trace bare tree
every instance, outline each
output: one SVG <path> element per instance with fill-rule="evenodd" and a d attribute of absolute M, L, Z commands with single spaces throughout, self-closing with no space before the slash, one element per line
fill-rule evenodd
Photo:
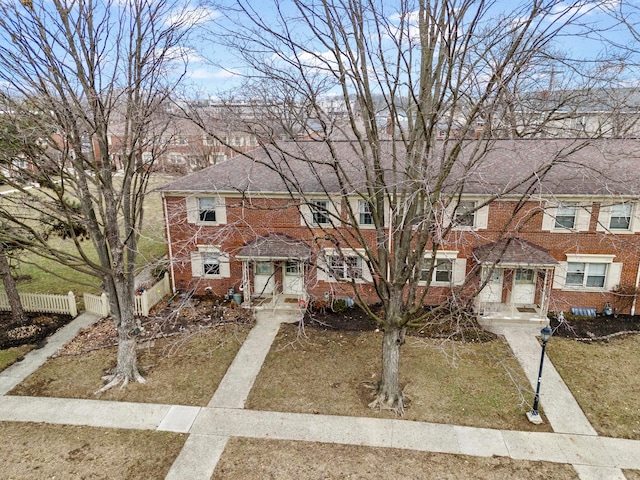
<path fill-rule="evenodd" d="M 29 119 L 42 135 L 43 154 L 25 159 L 21 182 L 12 180 L 19 193 L 7 196 L 0 214 L 8 225 L 19 227 L 2 230 L 0 237 L 21 244 L 24 248 L 99 278 L 109 298 L 111 314 L 117 328 L 119 341 L 117 364 L 103 389 L 133 381 L 145 382 L 137 367 L 136 340 L 139 331 L 134 314 L 134 276 L 139 237 L 143 220 L 143 202 L 154 158 L 141 153 L 151 151 L 163 126 L 155 120 L 167 97 L 183 76 L 186 66 L 181 47 L 196 20 L 180 2 L 140 0 L 95 2 L 91 1 L 52 0 L 46 1 L 0 3 L 0 81 L 4 86 L 3 97 L 13 115 Z M 71 251 L 54 247 L 48 236 L 52 229 L 69 238 L 75 248 Z M 23 181 L 38 183 L 42 188 L 28 189 Z M 82 240 L 85 235 L 90 239 L 90 246 Z M 118 131 L 109 130 L 117 124 Z"/>
<path fill-rule="evenodd" d="M 571 25 L 576 25 L 585 11 L 583 2 L 570 2 L 560 7 L 556 1 L 538 0 L 507 7 L 497 2 L 404 0 L 394 5 L 381 1 L 341 0 L 273 2 L 266 19 L 246 0 L 235 0 L 220 21 L 216 34 L 227 27 L 226 47 L 235 49 L 242 61 L 249 82 L 276 85 L 269 98 L 295 99 L 298 108 L 304 104 L 308 119 L 318 122 L 308 143 L 277 142 L 263 136 L 263 150 L 252 157 L 278 173 L 292 196 L 324 219 L 312 227 L 325 227 L 324 234 L 314 236 L 318 252 L 330 246 L 356 275 L 341 275 L 357 296 L 362 291 L 355 264 L 350 266 L 345 252 L 355 252 L 371 273 L 371 284 L 383 307 L 380 313 L 368 308 L 363 298 L 360 303 L 383 329 L 381 377 L 372 407 L 391 408 L 401 413 L 405 404 L 399 380 L 399 355 L 407 323 L 424 315 L 423 306 L 437 265 L 436 252 L 456 234 L 452 229 L 472 213 L 460 202 L 462 195 L 484 181 L 482 175 L 490 174 L 481 163 L 494 146 L 491 129 L 478 127 L 509 110 L 505 105 L 514 101 L 514 93 L 526 89 L 527 74 L 547 60 L 554 37 Z M 487 181 L 484 189 L 492 198 L 473 207 L 477 210 L 498 197 L 516 193 L 524 198 L 566 152 L 558 151 L 496 192 Z M 305 186 L 312 177 L 315 183 L 331 204 L 317 205 Z M 327 111 L 326 95 L 340 98 L 345 114 L 339 119 Z M 453 292 L 454 308 L 463 306 L 467 281 Z M 523 202 L 516 201 L 512 218 L 519 217 Z M 361 201 L 354 203 L 343 199 L 355 195 Z M 325 261 L 324 268 L 331 273 L 332 265 Z"/>

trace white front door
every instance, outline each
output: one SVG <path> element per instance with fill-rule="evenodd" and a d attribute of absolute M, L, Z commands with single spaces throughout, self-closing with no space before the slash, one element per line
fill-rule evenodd
<path fill-rule="evenodd" d="M 295 261 L 287 261 L 283 266 L 283 293 L 285 294 L 296 295 L 304 293 L 304 276 L 301 262 Z"/>
<path fill-rule="evenodd" d="M 257 261 L 254 266 L 254 293 L 259 296 L 270 295 L 273 293 L 275 284 L 273 263 L 268 261 Z"/>
<path fill-rule="evenodd" d="M 511 303 L 516 305 L 529 304 L 534 304 L 535 300 L 535 271 L 530 269 L 516 269 L 514 272 L 514 281 L 512 293 Z"/>
<path fill-rule="evenodd" d="M 503 270 L 498 268 L 494 268 L 493 271 L 485 286 L 479 294 L 479 298 L 481 302 L 494 303 L 502 303 L 503 275 Z M 483 270 L 482 278 L 484 282 L 488 274 L 489 270 L 488 268 Z"/>

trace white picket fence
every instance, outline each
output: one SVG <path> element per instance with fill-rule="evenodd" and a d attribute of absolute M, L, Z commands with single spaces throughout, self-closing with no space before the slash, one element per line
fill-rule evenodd
<path fill-rule="evenodd" d="M 158 282 L 150 288 L 145 290 L 140 294 L 135 296 L 135 306 L 134 315 L 148 316 L 151 308 L 155 305 L 166 295 L 170 293 L 170 286 L 169 277 L 166 272 L 164 277 Z M 84 293 L 83 297 L 86 311 L 94 313 L 103 317 L 109 316 L 110 312 L 108 298 L 106 294 L 98 295 Z"/>
<path fill-rule="evenodd" d="M 21 293 L 19 294 L 23 309 L 27 312 L 54 313 L 68 314 L 75 318 L 78 314 L 76 301 L 74 293 L 70 292 L 66 295 L 57 295 L 30 293 Z M 0 291 L 0 310 L 7 311 L 11 310 L 9 302 L 5 291 Z"/>

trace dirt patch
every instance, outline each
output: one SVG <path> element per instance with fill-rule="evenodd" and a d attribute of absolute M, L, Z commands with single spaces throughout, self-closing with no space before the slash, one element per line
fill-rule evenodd
<path fill-rule="evenodd" d="M 54 314 L 30 313 L 26 313 L 26 321 L 20 324 L 13 323 L 10 312 L 0 312 L 0 349 L 7 349 L 13 347 L 18 347 L 24 345 L 34 345 L 43 346 L 46 338 L 57 330 L 71 321 L 72 317 L 68 315 Z"/>
<path fill-rule="evenodd" d="M 554 336 L 579 340 L 584 341 L 605 341 L 612 338 L 628 334 L 635 334 L 640 333 L 640 316 L 622 315 L 617 315 L 590 317 L 566 315 L 563 321 L 559 321 L 555 316 L 550 316 L 550 325 L 553 331 Z"/>

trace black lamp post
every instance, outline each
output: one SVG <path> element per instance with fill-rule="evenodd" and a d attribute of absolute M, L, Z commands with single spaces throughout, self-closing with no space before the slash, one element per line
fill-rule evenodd
<path fill-rule="evenodd" d="M 537 424 L 543 423 L 540 416 L 538 411 L 539 403 L 539 397 L 544 357 L 545 353 L 546 345 L 552 335 L 552 331 L 549 326 L 545 326 L 545 327 L 541 329 L 541 333 L 542 349 L 536 391 L 533 406 L 531 411 L 526 414 L 530 422 Z"/>

